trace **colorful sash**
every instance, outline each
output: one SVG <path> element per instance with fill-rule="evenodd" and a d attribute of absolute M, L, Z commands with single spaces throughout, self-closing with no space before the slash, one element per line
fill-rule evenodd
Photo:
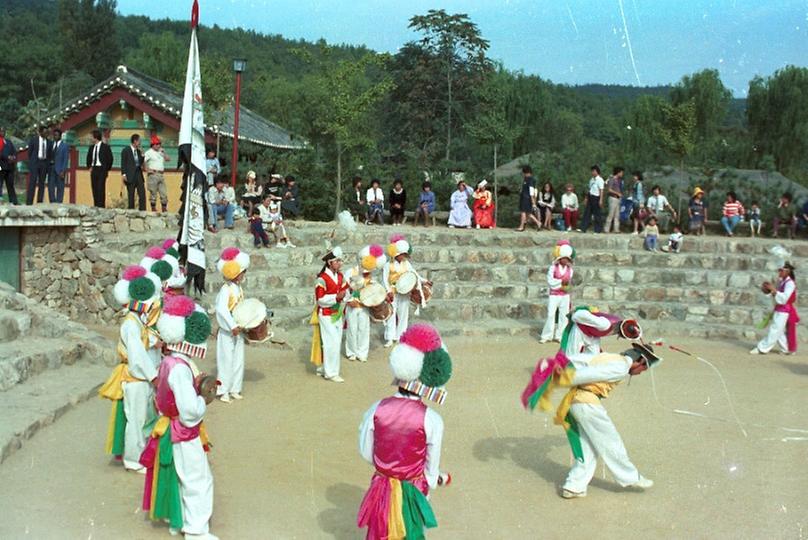
<path fill-rule="evenodd" d="M 424 529 L 437 527 L 437 520 L 426 496 L 409 481 L 385 476 L 377 472 L 371 480 L 371 485 L 360 506 L 356 524 L 361 528 L 368 527 L 367 540 L 423 540 L 425 536 Z"/>

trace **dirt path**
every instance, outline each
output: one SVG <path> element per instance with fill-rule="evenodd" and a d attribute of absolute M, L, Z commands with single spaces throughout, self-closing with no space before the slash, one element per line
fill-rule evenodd
<path fill-rule="evenodd" d="M 806 384 L 808 372 L 807 356 L 749 356 L 748 345 L 680 341 L 681 346 L 695 350 L 718 366 L 726 380 L 749 437 L 732 421 L 712 421 L 671 412 L 675 408 L 731 420 L 732 416 L 718 378 L 707 366 L 673 352 L 665 352 L 666 361 L 655 370 L 658 405 L 648 373 L 618 388 L 606 404 L 637 466 L 657 483 L 648 493 L 622 491 L 600 467 L 586 499 L 564 501 L 555 493 L 571 461 L 563 432 L 547 415 L 522 411 L 518 398 L 539 355 L 553 350 L 525 337 L 481 340 L 453 339 L 448 344 L 456 364 L 447 403 L 439 409 L 446 423 L 442 468 L 454 476 L 454 485 L 435 491 L 431 500 L 441 526 L 429 538 L 629 537 L 634 538 L 799 538 L 808 522 L 805 493 L 808 432 L 786 431 L 779 427 L 808 430 Z M 329 384 L 308 373 L 303 354 L 277 349 L 249 348 L 244 401 L 228 405 L 216 402 L 210 409 L 207 421 L 215 447 L 210 456 L 215 478 L 215 507 L 212 531 L 223 539 L 250 538 L 363 538 L 355 524 L 356 512 L 372 470 L 357 454 L 357 426 L 366 407 L 391 391 L 384 350 L 376 347 L 368 364 L 344 363 L 345 385 Z M 139 509 L 143 478 L 125 472 L 102 453 L 109 403 L 92 399 L 38 434 L 0 467 L 0 538 L 169 538 L 165 527 L 151 525 Z M 620 350 L 621 345 L 609 341 L 607 349 Z"/>

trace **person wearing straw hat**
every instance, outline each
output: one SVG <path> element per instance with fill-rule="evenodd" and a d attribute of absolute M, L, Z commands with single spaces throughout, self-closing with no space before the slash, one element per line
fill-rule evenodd
<path fill-rule="evenodd" d="M 337 383 L 341 383 L 345 381 L 340 375 L 340 361 L 343 330 L 344 300 L 348 293 L 348 283 L 341 271 L 343 259 L 343 250 L 339 247 L 333 247 L 322 259 L 324 266 L 318 275 L 315 287 L 315 294 L 316 306 L 310 322 L 315 327 L 312 343 L 311 361 L 317 366 L 317 373 L 325 379 Z"/>
<path fill-rule="evenodd" d="M 796 309 L 797 293 L 795 278 L 795 268 L 790 262 L 783 262 L 778 270 L 779 281 L 776 287 L 769 282 L 763 282 L 762 291 L 773 298 L 774 308 L 772 313 L 768 318 L 768 333 L 749 354 L 767 354 L 773 349 L 775 345 L 779 345 L 781 353 L 789 355 L 797 352 L 797 325 L 800 320 Z"/>
<path fill-rule="evenodd" d="M 143 427 L 154 417 L 152 384 L 156 377 L 160 359 L 161 339 L 155 325 L 160 312 L 160 299 L 161 283 L 159 277 L 139 265 L 125 268 L 120 279 L 113 288 L 113 296 L 118 304 L 126 308 L 127 312 L 120 328 L 117 352 L 120 362 L 98 392 L 101 397 L 113 401 L 109 422 L 106 451 L 122 460 L 125 469 L 141 473 L 146 473 L 139 461 L 140 454 L 147 443 Z"/>
<path fill-rule="evenodd" d="M 142 506 L 152 520 L 167 522 L 172 536 L 182 532 L 187 540 L 218 540 L 209 531 L 209 523 L 213 510 L 213 478 L 206 454 L 209 447 L 207 435 L 203 421 L 207 407 L 215 397 L 216 379 L 198 371 L 194 359 L 204 359 L 207 349 L 207 340 L 211 332 L 211 322 L 205 311 L 190 298 L 182 295 L 166 298 L 163 310 L 157 322 L 157 327 L 164 339 L 163 356 L 156 381 L 155 404 L 160 416 L 152 423 L 149 441 L 139 460 L 147 469 Z"/>
<path fill-rule="evenodd" d="M 547 277 L 549 292 L 547 318 L 540 339 L 540 343 L 546 343 L 551 340 L 560 342 L 570 308 L 570 294 L 573 272 L 572 263 L 575 257 L 575 251 L 568 240 L 559 240 L 553 251 L 554 259 L 548 270 Z"/>
<path fill-rule="evenodd" d="M 216 266 L 225 280 L 216 298 L 215 305 L 216 318 L 219 328 L 217 339 L 217 375 L 222 384 L 218 387 L 217 392 L 222 402 L 230 403 L 232 399 L 239 400 L 243 398 L 241 394 L 243 385 L 245 350 L 244 336 L 233 316 L 233 311 L 244 298 L 241 283 L 250 264 L 250 256 L 234 247 L 224 249 Z"/>
<path fill-rule="evenodd" d="M 409 291 L 404 294 L 399 293 L 396 288 L 399 278 L 406 273 L 415 271 L 410 261 L 410 255 L 412 251 L 411 245 L 406 241 L 402 235 L 393 235 L 387 248 L 387 253 L 391 259 L 384 265 L 382 276 L 384 285 L 388 292 L 388 301 L 393 305 L 394 313 L 386 322 L 384 336 L 386 341 L 385 348 L 391 347 L 409 326 L 409 310 L 410 300 Z"/>
<path fill-rule="evenodd" d="M 452 362 L 437 330 L 428 324 L 415 324 L 402 334 L 400 343 L 391 351 L 389 362 L 397 390 L 395 394 L 373 404 L 365 413 L 360 427 L 359 444 L 360 455 L 376 468 L 370 485 L 361 503 L 357 519 L 358 527 L 367 528 L 367 538 L 372 540 L 414 538 L 424 538 L 424 529 L 436 527 L 437 523 L 428 498 L 430 489 L 451 484 L 451 475 L 440 472 L 440 463 L 444 426 L 441 416 L 423 402 L 421 398 L 427 398 L 438 404 L 444 403 L 447 394 L 444 387 L 452 375 Z"/>
<path fill-rule="evenodd" d="M 367 308 L 363 306 L 359 299 L 360 291 L 373 281 L 373 272 L 383 267 L 387 262 L 382 245 L 374 244 L 364 247 L 358 254 L 359 263 L 348 271 L 345 277 L 350 288 L 350 298 L 345 309 L 347 322 L 345 345 L 345 353 L 348 360 L 357 360 L 361 362 L 366 362 L 369 354 L 370 325 L 370 316 Z"/>

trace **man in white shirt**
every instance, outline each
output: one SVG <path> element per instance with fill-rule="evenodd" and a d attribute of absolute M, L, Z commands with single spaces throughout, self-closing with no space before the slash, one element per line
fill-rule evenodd
<path fill-rule="evenodd" d="M 211 148 L 207 150 L 206 167 L 206 174 L 208 186 L 212 186 L 215 182 L 215 178 L 221 173 L 221 169 L 218 158 L 216 157 L 216 153 L 215 149 Z"/>
<path fill-rule="evenodd" d="M 110 145 L 103 141 L 103 135 L 100 129 L 95 129 L 92 133 L 92 143 L 88 149 L 86 160 L 86 167 L 90 169 L 92 193 L 93 194 L 94 206 L 104 208 L 106 199 L 106 183 L 108 174 L 113 165 L 113 157 Z"/>
<path fill-rule="evenodd" d="M 33 205 L 36 194 L 36 202 L 40 203 L 44 202 L 45 183 L 48 173 L 49 164 L 52 159 L 52 143 L 47 137 L 47 128 L 43 126 L 38 129 L 38 134 L 31 138 L 28 144 L 28 165 L 30 176 L 27 191 L 27 205 Z"/>
<path fill-rule="evenodd" d="M 380 225 L 384 225 L 384 218 L 383 214 L 384 210 L 384 195 L 378 179 L 373 179 L 371 182 L 371 187 L 367 190 L 366 199 L 368 207 L 368 211 L 366 225 L 375 222 Z"/>
<path fill-rule="evenodd" d="M 581 231 L 586 232 L 590 223 L 594 218 L 594 229 L 595 233 L 601 233 L 603 224 L 601 212 L 604 205 L 605 193 L 605 184 L 603 179 L 600 175 L 600 169 L 598 165 L 593 165 L 591 169 L 591 177 L 588 186 L 586 204 L 583 217 Z"/>
<path fill-rule="evenodd" d="M 232 187 L 226 184 L 226 179 L 222 177 L 218 177 L 215 181 L 215 185 L 209 188 L 207 196 L 209 212 L 209 231 L 215 233 L 218 228 L 218 216 L 223 214 L 225 221 L 225 228 L 232 229 L 234 225 L 235 199 L 235 193 Z"/>
<path fill-rule="evenodd" d="M 647 219 L 651 217 L 656 217 L 660 230 L 666 232 L 672 215 L 675 222 L 677 219 L 677 213 L 670 204 L 667 198 L 662 194 L 660 186 L 656 185 L 652 187 L 652 195 L 646 200 L 646 209 L 648 213 Z"/>
<path fill-rule="evenodd" d="M 164 151 L 162 145 L 160 138 L 156 136 L 151 136 L 151 147 L 144 155 L 143 167 L 147 174 L 147 188 L 149 192 L 150 203 L 152 211 L 157 211 L 156 202 L 158 195 L 161 201 L 162 212 L 167 212 L 168 206 L 168 199 L 164 176 L 165 163 L 171 159 Z"/>

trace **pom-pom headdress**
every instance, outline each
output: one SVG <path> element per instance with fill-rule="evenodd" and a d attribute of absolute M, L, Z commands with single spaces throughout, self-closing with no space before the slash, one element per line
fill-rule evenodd
<path fill-rule="evenodd" d="M 415 324 L 402 334 L 399 344 L 392 350 L 389 360 L 394 379 L 394 384 L 416 394 L 441 404 L 445 401 L 447 393 L 443 387 L 450 379 L 452 372 L 452 363 L 448 352 L 444 346 L 438 332 L 433 326 L 426 324 Z"/>
<path fill-rule="evenodd" d="M 179 272 L 179 265 L 178 258 L 169 253 L 161 247 L 154 246 L 148 249 L 145 256 L 140 262 L 140 266 L 157 275 L 163 283 L 167 281 L 170 277 Z"/>
<path fill-rule="evenodd" d="M 165 250 L 166 254 L 172 256 L 177 259 L 179 259 L 179 245 L 176 239 L 172 238 L 168 238 L 162 243 L 161 247 Z"/>
<path fill-rule="evenodd" d="M 412 255 L 412 246 L 405 239 L 404 234 L 396 233 L 391 235 L 389 243 L 387 247 L 387 254 L 390 258 L 394 258 L 401 254 Z"/>
<path fill-rule="evenodd" d="M 169 350 L 180 353 L 193 358 L 204 358 L 207 350 L 207 340 L 211 332 L 211 322 L 209 317 L 202 308 L 195 303 L 193 299 L 183 295 L 165 297 L 161 314 L 157 322 L 157 329 L 161 338 Z"/>
<path fill-rule="evenodd" d="M 126 267 L 123 272 L 121 278 L 114 287 L 113 294 L 115 299 L 118 304 L 138 313 L 144 313 L 159 299 L 161 288 L 161 278 L 139 265 Z"/>
<path fill-rule="evenodd" d="M 575 250 L 570 243 L 569 240 L 562 239 L 557 242 L 552 251 L 553 261 L 556 262 L 562 258 L 568 258 L 572 262 L 574 261 L 576 254 Z"/>
<path fill-rule="evenodd" d="M 377 244 L 374 244 L 363 247 L 359 252 L 358 257 L 360 265 L 365 272 L 371 272 L 378 269 L 381 269 L 387 261 L 387 258 L 384 254 L 384 250 L 382 246 Z"/>
<path fill-rule="evenodd" d="M 217 262 L 217 268 L 226 280 L 231 281 L 249 268 L 250 262 L 249 255 L 235 247 L 228 247 L 223 250 L 219 260 Z"/>

